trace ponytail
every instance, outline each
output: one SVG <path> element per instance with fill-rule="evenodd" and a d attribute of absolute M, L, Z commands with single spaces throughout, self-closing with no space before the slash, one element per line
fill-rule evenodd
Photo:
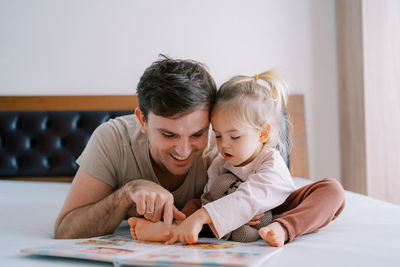
<path fill-rule="evenodd" d="M 253 77 L 256 83 L 259 79 L 265 82 L 267 86 L 265 86 L 273 100 L 276 108 L 279 111 L 283 110 L 281 109 L 287 106 L 287 100 L 288 96 L 287 89 L 287 85 L 286 83 L 275 70 L 269 70 L 267 71 L 253 76 Z"/>

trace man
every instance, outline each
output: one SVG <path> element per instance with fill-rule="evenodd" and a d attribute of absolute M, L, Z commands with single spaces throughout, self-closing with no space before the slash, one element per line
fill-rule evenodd
<path fill-rule="evenodd" d="M 215 81 L 201 64 L 195 61 L 175 60 L 164 58 L 155 62 L 145 71 L 140 80 L 137 89 L 139 108 L 135 110 L 135 115 L 123 116 L 99 126 L 93 134 L 81 156 L 77 160 L 79 167 L 64 205 L 57 220 L 55 228 L 55 238 L 80 238 L 113 233 L 124 218 L 143 215 L 154 222 L 161 220 L 170 225 L 173 219 L 184 219 L 185 215 L 179 211 L 189 200 L 200 197 L 207 179 L 206 171 L 215 153 L 204 159 L 201 155 L 208 143 L 209 121 L 209 111 L 213 106 L 216 90 Z"/>

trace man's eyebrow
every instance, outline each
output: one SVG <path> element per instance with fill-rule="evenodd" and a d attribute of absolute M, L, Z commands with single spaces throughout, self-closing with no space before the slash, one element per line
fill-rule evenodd
<path fill-rule="evenodd" d="M 161 132 L 165 132 L 165 133 L 177 135 L 177 134 L 168 130 L 164 128 L 158 128 L 157 130 Z"/>

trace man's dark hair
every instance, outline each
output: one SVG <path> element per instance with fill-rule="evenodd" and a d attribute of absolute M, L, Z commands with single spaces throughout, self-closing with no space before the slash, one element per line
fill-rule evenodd
<path fill-rule="evenodd" d="M 216 86 L 212 76 L 208 73 L 203 64 L 192 60 L 184 60 L 172 59 L 160 54 L 160 59 L 152 63 L 152 65 L 146 69 L 139 82 L 137 88 L 137 92 L 140 110 L 147 120 L 149 112 L 153 112 L 156 115 L 166 117 L 182 116 L 190 113 L 194 111 L 201 105 L 205 105 L 210 110 L 214 104 L 216 92 Z"/>

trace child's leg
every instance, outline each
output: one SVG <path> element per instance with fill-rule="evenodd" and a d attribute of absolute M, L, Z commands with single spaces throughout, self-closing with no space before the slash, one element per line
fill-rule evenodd
<path fill-rule="evenodd" d="M 130 226 L 130 230 L 132 238 L 135 239 L 145 241 L 156 241 L 163 242 L 167 241 L 172 237 L 173 233 L 162 221 L 157 222 L 153 222 L 149 220 L 135 217 L 132 217 L 127 220 Z M 176 227 L 173 223 L 171 227 Z"/>
<path fill-rule="evenodd" d="M 334 179 L 327 178 L 300 188 L 293 192 L 283 204 L 272 210 L 273 214 L 284 213 L 271 224 L 258 230 L 261 237 L 272 245 L 282 245 L 286 241 L 291 241 L 295 238 L 304 234 L 316 232 L 333 220 L 340 214 L 344 207 L 345 203 L 345 193 L 341 184 Z"/>
<path fill-rule="evenodd" d="M 259 229 L 270 224 L 272 221 L 273 216 L 272 215 L 271 211 L 267 211 L 264 216 L 260 219 L 260 223 L 254 226 L 244 225 L 233 231 L 232 231 L 231 235 L 231 239 L 234 241 L 243 242 L 253 242 L 259 239 L 260 237 L 258 230 Z"/>
<path fill-rule="evenodd" d="M 259 239 L 260 237 L 259 233 L 258 235 L 258 230 L 251 226 L 247 225 L 244 225 L 231 232 L 231 236 L 230 237 L 233 241 L 242 242 L 253 242 Z"/>
<path fill-rule="evenodd" d="M 257 229 L 257 230 L 272 223 L 273 219 L 273 215 L 271 211 L 266 211 L 268 212 L 265 212 L 263 217 L 260 219 L 260 223 L 256 225 L 252 226 Z"/>

